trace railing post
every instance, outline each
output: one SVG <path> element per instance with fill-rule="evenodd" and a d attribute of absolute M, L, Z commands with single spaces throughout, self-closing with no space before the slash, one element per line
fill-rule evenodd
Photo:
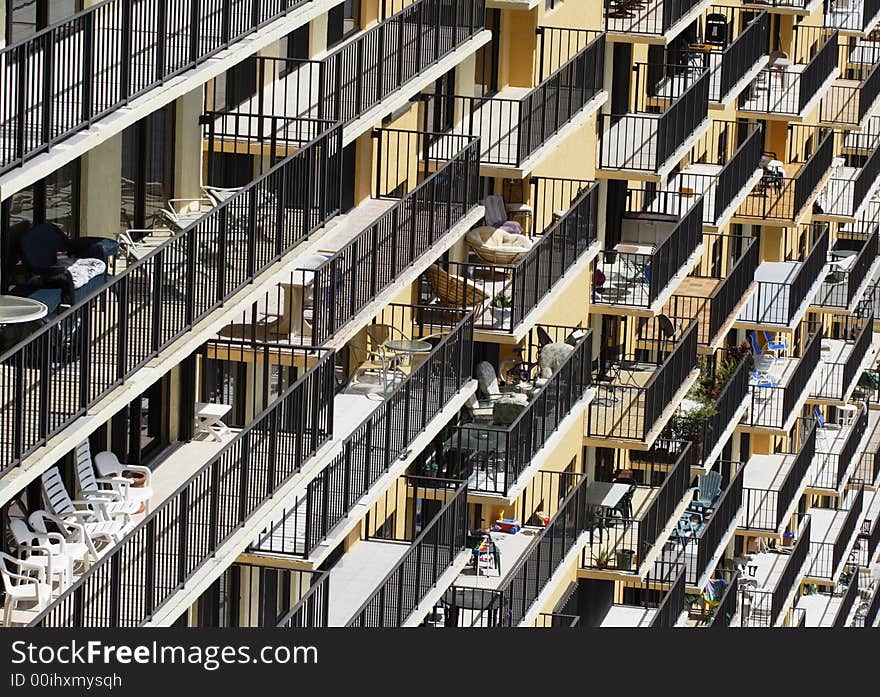
<path fill-rule="evenodd" d="M 167 14 L 167 4 L 168 0 L 158 0 L 157 6 L 156 29 L 156 69 L 154 79 L 158 82 L 163 82 L 165 78 L 165 67 L 167 43 L 170 39 L 170 34 L 167 30 L 166 24 Z"/>
<path fill-rule="evenodd" d="M 146 556 L 144 586 L 143 592 L 145 617 L 148 618 L 152 616 L 154 607 L 155 584 L 156 558 L 156 518 L 154 515 L 146 524 L 144 537 L 146 542 Z"/>
<path fill-rule="evenodd" d="M 183 588 L 186 578 L 186 563 L 188 552 L 188 538 L 189 500 L 190 488 L 186 487 L 179 493 L 179 501 L 178 522 L 176 536 L 178 540 L 177 577 L 177 588 Z"/>
<path fill-rule="evenodd" d="M 46 144 L 50 143 L 52 139 L 52 125 L 54 98 L 53 90 L 54 54 L 56 35 L 55 30 L 50 30 L 43 38 L 44 46 L 42 83 L 43 82 L 41 137 L 42 142 Z"/>

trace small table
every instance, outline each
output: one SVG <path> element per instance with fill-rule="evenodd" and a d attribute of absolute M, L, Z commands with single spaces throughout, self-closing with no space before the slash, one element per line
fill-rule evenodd
<path fill-rule="evenodd" d="M 418 354 L 429 353 L 433 346 L 427 342 L 419 340 L 400 339 L 394 340 L 387 340 L 383 342 L 383 346 L 390 351 L 396 354 L 403 354 L 407 356 L 407 361 L 411 361 L 412 354 Z"/>
<path fill-rule="evenodd" d="M 229 427 L 221 419 L 232 409 L 231 405 L 224 404 L 196 402 L 195 406 L 196 426 L 197 433 L 206 434 L 212 439 L 218 442 L 222 442 L 222 436 L 230 433 Z"/>
<path fill-rule="evenodd" d="M 610 509 L 617 505 L 623 498 L 630 488 L 631 484 L 604 482 L 594 482 L 587 487 L 585 504 L 588 506 Z"/>
<path fill-rule="evenodd" d="M 5 324 L 13 324 L 30 322 L 44 318 L 48 313 L 48 308 L 46 304 L 37 300 L 16 296 L 4 295 L 0 295 L 0 325 Z"/>

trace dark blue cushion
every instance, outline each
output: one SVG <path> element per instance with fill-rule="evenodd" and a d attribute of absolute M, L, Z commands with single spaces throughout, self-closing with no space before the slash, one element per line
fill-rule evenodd
<path fill-rule="evenodd" d="M 44 272 L 56 264 L 58 253 L 68 250 L 68 239 L 59 227 L 50 223 L 44 223 L 34 227 L 22 235 L 20 242 L 20 253 L 23 263 L 31 270 L 37 272 Z"/>

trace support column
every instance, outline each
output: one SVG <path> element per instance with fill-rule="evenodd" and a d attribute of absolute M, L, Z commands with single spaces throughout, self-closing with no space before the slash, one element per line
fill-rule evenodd
<path fill-rule="evenodd" d="M 80 231 L 83 236 L 94 236 L 115 239 L 120 229 L 120 213 L 122 201 L 121 172 L 123 134 L 118 134 L 85 153 L 80 159 Z"/>
<path fill-rule="evenodd" d="M 176 198 L 200 198 L 203 170 L 203 155 L 202 132 L 199 122 L 203 105 L 203 87 L 201 86 L 178 98 L 175 103 L 174 154 L 174 190 Z"/>
<path fill-rule="evenodd" d="M 0 49 L 6 46 L 7 22 L 7 15 L 6 0 L 0 3 Z"/>
<path fill-rule="evenodd" d="M 455 67 L 454 78 L 454 95 L 471 96 L 475 95 L 476 77 L 476 53 L 470 55 Z M 467 105 L 463 100 L 455 100 L 453 117 L 456 124 L 461 123 L 465 113 Z"/>
<path fill-rule="evenodd" d="M 327 12 L 312 20 L 309 24 L 309 57 L 313 58 L 327 49 L 327 39 L 328 17 Z"/>

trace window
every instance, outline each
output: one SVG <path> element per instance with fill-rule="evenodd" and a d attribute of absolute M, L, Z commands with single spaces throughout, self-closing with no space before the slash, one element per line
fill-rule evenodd
<path fill-rule="evenodd" d="M 332 8 L 328 13 L 327 34 L 327 49 L 333 48 L 341 43 L 350 36 L 360 30 L 360 3 L 355 0 L 345 0 L 345 2 Z"/>
<path fill-rule="evenodd" d="M 149 229 L 163 224 L 159 212 L 173 196 L 173 182 L 174 106 L 170 104 L 128 128 L 123 134 L 122 155 L 122 195 L 120 229 L 125 230 L 134 229 L 138 230 Z"/>
<path fill-rule="evenodd" d="M 19 281 L 15 267 L 18 262 L 18 237 L 35 225 L 45 222 L 56 223 L 71 239 L 79 236 L 79 161 L 75 160 L 61 168 L 31 186 L 11 196 L 8 200 L 3 202 L 0 223 L 2 242 L 0 256 L 3 261 L 1 288 L 7 289 Z"/>
<path fill-rule="evenodd" d="M 6 34 L 8 43 L 13 43 L 24 40 L 46 27 L 64 20 L 82 10 L 82 0 L 15 0 L 7 5 L 7 21 Z M 8 10 L 11 4 L 11 12 Z"/>

